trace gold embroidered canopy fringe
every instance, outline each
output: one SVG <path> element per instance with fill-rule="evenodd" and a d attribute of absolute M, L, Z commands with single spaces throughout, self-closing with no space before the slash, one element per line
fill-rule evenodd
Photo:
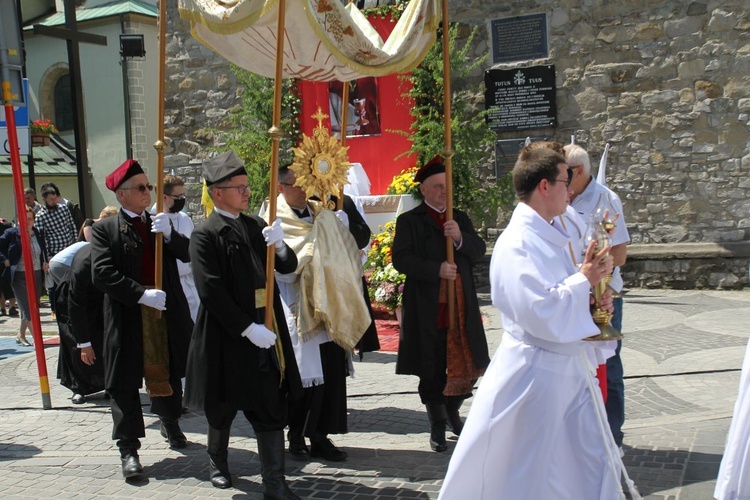
<path fill-rule="evenodd" d="M 366 76 L 380 76 L 409 71 L 419 64 L 435 41 L 440 15 L 437 0 L 411 0 L 389 38 L 384 42 L 367 19 L 352 2 L 344 7 L 339 0 L 287 0 L 284 35 L 285 46 L 283 70 L 283 78 L 298 78 L 309 81 L 347 81 Z M 276 64 L 275 50 L 277 41 L 277 0 L 178 0 L 180 17 L 191 22 L 193 37 L 230 61 L 256 74 L 273 78 Z"/>

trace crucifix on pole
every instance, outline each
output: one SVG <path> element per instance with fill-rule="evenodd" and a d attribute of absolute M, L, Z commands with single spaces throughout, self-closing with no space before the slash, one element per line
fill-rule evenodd
<path fill-rule="evenodd" d="M 33 30 L 34 34 L 49 36 L 66 40 L 70 75 L 73 110 L 79 200 L 80 207 L 85 217 L 91 217 L 91 194 L 87 152 L 87 139 L 82 94 L 82 82 L 80 66 L 79 43 L 91 43 L 99 45 L 107 45 L 106 37 L 78 31 L 75 7 L 75 0 L 64 0 L 65 18 L 65 28 L 52 27 L 41 25 L 34 25 Z"/>

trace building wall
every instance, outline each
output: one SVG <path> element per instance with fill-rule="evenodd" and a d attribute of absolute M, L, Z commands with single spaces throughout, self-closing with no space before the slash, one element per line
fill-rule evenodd
<path fill-rule="evenodd" d="M 91 214 L 97 214 L 104 206 L 115 204 L 114 195 L 104 187 L 104 177 L 127 158 L 125 123 L 124 90 L 119 43 L 119 36 L 122 31 L 119 18 L 113 18 L 103 22 L 78 25 L 80 30 L 107 37 L 107 46 L 81 43 L 79 47 L 83 85 L 82 89 L 88 142 L 87 152 L 91 177 L 92 201 Z M 144 33 L 147 53 L 144 60 L 136 63 L 130 62 L 130 88 L 134 94 L 131 105 L 134 111 L 134 131 L 135 151 L 142 156 L 144 169 L 151 175 L 155 175 L 156 161 L 152 145 L 156 138 L 157 114 L 158 51 L 156 47 L 156 32 L 155 21 L 137 20 L 126 24 L 126 32 Z M 32 120 L 41 117 L 44 110 L 49 110 L 52 99 L 49 93 L 50 84 L 63 72 L 68 70 L 67 44 L 63 40 L 42 36 L 36 36 L 27 32 L 25 36 L 27 55 L 27 69 L 31 98 L 30 116 Z M 78 199 L 77 187 L 67 191 L 72 199 Z M 61 134 L 69 143 L 74 144 L 73 133 Z M 54 115 L 45 117 L 55 119 Z"/>
<path fill-rule="evenodd" d="M 453 20 L 482 27 L 484 40 L 474 49 L 477 55 L 488 53 L 487 19 L 547 11 L 550 22 L 550 59 L 538 62 L 556 64 L 559 127 L 540 131 L 566 143 L 572 134 L 590 151 L 595 167 L 606 142 L 611 145 L 607 182 L 622 198 L 633 243 L 726 242 L 749 240 L 750 208 L 747 173 L 750 168 L 750 148 L 748 144 L 750 100 L 750 4 L 741 0 L 696 2 L 665 0 L 614 2 L 582 0 L 519 2 L 465 0 L 452 3 Z M 501 139 L 529 133 L 501 134 Z M 525 66 L 530 61 L 506 66 Z"/>

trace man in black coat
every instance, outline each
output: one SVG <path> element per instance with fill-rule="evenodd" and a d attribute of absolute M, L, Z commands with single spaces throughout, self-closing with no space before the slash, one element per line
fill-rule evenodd
<path fill-rule="evenodd" d="M 293 272 L 297 265 L 296 255 L 283 243 L 283 232 L 278 223 L 268 226 L 259 218 L 244 215 L 248 208 L 249 188 L 243 163 L 232 151 L 204 162 L 203 173 L 215 209 L 201 226 L 192 233 L 190 252 L 196 286 L 201 302 L 189 352 L 186 397 L 189 407 L 204 410 L 208 421 L 209 476 L 214 487 L 227 489 L 232 483 L 227 461 L 231 425 L 237 411 L 242 411 L 253 427 L 257 439 L 265 499 L 299 499 L 288 487 L 284 475 L 284 428 L 287 422 L 287 397 L 289 393 L 301 393 L 301 384 L 282 304 L 276 286 L 273 299 L 275 324 L 272 331 L 264 326 L 267 246 L 275 246 L 275 270 L 281 274 Z"/>
<path fill-rule="evenodd" d="M 431 429 L 430 446 L 436 452 L 447 450 L 445 435 L 446 419 L 450 424 L 454 433 L 459 435 L 463 425 L 458 411 L 464 399 L 471 396 L 473 384 L 489 363 L 488 350 L 471 269 L 473 264 L 485 255 L 486 245 L 476 232 L 468 216 L 460 210 L 453 210 L 453 220 L 446 220 L 446 177 L 444 163 L 438 157 L 423 167 L 415 176 L 424 199 L 423 203 L 398 217 L 392 252 L 393 266 L 406 276 L 403 295 L 403 327 L 400 339 L 396 370 L 398 374 L 418 375 L 420 379 L 418 388 L 421 400 L 426 407 Z M 449 329 L 448 309 L 446 288 L 448 280 L 455 283 L 456 309 L 454 330 Z M 446 237 L 453 239 L 454 263 L 447 263 Z"/>
<path fill-rule="evenodd" d="M 157 214 L 152 218 L 145 209 L 151 205 L 151 185 L 141 167 L 135 160 L 127 160 L 106 178 L 106 186 L 115 193 L 122 208 L 117 216 L 103 219 L 92 227 L 92 282 L 106 294 L 103 307 L 105 327 L 103 352 L 105 371 L 105 386 L 111 397 L 114 426 L 113 435 L 121 454 L 123 475 L 127 479 L 141 475 L 143 470 L 138 458 L 139 438 L 146 436 L 139 392 L 145 376 L 147 392 L 151 398 L 151 410 L 160 417 L 161 432 L 173 449 L 186 447 L 186 439 L 178 424 L 182 408 L 181 378 L 184 374 L 188 342 L 192 326 L 186 301 L 180 285 L 175 259 L 189 261 L 189 240 L 172 229 L 165 214 Z M 161 232 L 164 239 L 163 264 L 163 290 L 154 290 L 155 274 L 154 232 Z M 166 309 L 166 322 L 155 313 Z"/>

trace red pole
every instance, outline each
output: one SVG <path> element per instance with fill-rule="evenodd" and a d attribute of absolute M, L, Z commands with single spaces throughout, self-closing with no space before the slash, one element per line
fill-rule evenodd
<path fill-rule="evenodd" d="M 2 81 L 8 135 L 17 218 L 21 242 L 27 287 L 28 302 L 31 315 L 32 331 L 38 369 L 43 408 L 52 409 L 49 383 L 42 335 L 36 282 L 34 278 L 33 265 L 24 198 L 24 190 L 16 126 L 13 105 L 8 103 L 12 102 L 10 81 Z"/>

